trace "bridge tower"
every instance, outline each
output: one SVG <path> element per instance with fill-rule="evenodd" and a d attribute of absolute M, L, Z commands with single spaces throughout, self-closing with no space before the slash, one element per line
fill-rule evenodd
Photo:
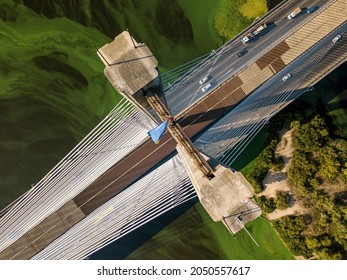
<path fill-rule="evenodd" d="M 148 47 L 144 44 L 136 42 L 129 32 L 124 31 L 114 39 L 114 41 L 101 47 L 97 53 L 105 65 L 104 73 L 115 89 L 156 123 L 168 120 L 168 131 L 177 143 L 176 149 L 185 167 L 201 203 L 213 220 L 223 222 L 230 232 L 234 234 L 244 227 L 243 225 L 261 215 L 261 211 L 252 198 L 254 194 L 252 188 L 242 174 L 222 165 L 215 160 L 199 152 L 181 127 L 174 119 L 167 106 L 158 66 L 158 62 Z"/>

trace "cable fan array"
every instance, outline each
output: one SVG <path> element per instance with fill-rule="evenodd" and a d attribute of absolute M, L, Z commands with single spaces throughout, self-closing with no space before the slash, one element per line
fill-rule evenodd
<path fill-rule="evenodd" d="M 122 100 L 117 105 L 93 131 L 92 131 L 65 157 L 45 176 L 27 192 L 1 216 L 0 221 L 0 251 L 10 245 L 21 237 L 26 232 L 34 227 L 44 219 L 78 194 L 87 187 L 107 170 L 138 145 L 141 141 L 147 137 L 147 131 L 156 126 L 153 122 L 146 117 L 128 101 Z"/>
<path fill-rule="evenodd" d="M 191 184 L 185 169 L 177 155 L 170 159 L 106 203 L 94 211 L 64 234 L 53 242 L 39 253 L 32 258 L 34 259 L 83 259 L 88 257 L 89 255 L 156 217 L 196 196 L 194 189 Z"/>

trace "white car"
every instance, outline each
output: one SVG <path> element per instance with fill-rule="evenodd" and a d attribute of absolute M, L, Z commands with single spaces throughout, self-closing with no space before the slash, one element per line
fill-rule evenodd
<path fill-rule="evenodd" d="M 203 92 L 205 92 L 212 86 L 211 83 L 209 83 L 205 85 L 201 90 Z"/>
<path fill-rule="evenodd" d="M 285 75 L 282 79 L 284 81 L 288 80 L 291 76 L 291 74 L 289 73 Z"/>
<path fill-rule="evenodd" d="M 210 76 L 206 76 L 198 82 L 200 83 L 199 84 L 203 85 L 201 84 L 203 84 L 211 78 Z"/>
<path fill-rule="evenodd" d="M 341 35 L 336 35 L 338 36 L 335 36 L 332 40 L 333 43 L 335 43 L 342 38 Z"/>
<path fill-rule="evenodd" d="M 241 41 L 244 45 L 245 44 L 250 40 L 248 36 L 246 36 L 242 38 Z"/>

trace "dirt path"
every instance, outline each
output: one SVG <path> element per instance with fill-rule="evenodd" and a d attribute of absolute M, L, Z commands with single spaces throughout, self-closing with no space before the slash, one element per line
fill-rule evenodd
<path fill-rule="evenodd" d="M 264 191 L 258 194 L 258 196 L 264 195 L 268 197 L 275 197 L 277 191 L 285 191 L 290 192 L 293 198 L 291 205 L 287 209 L 281 210 L 276 210 L 273 212 L 266 215 L 269 220 L 274 220 L 286 215 L 297 214 L 302 214 L 308 211 L 300 205 L 296 200 L 294 196 L 288 183 L 287 177 L 287 173 L 289 169 L 294 150 L 293 139 L 293 129 L 286 131 L 284 130 L 280 131 L 281 140 L 277 147 L 275 152 L 276 156 L 282 157 L 284 161 L 284 165 L 283 169 L 279 172 L 275 172 L 269 171 L 263 181 L 265 187 Z"/>

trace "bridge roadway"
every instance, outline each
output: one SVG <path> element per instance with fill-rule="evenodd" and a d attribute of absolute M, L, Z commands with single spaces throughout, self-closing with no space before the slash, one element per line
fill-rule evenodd
<path fill-rule="evenodd" d="M 328 1 L 320 0 L 306 0 L 302 1 L 287 1 L 280 6 L 279 11 L 273 14 L 271 13 L 267 15 L 241 34 L 218 49 L 195 70 L 186 75 L 166 91 L 166 95 L 169 109 L 173 115 L 177 115 L 208 94 L 201 91 L 202 86 L 197 82 L 207 75 L 212 77 L 210 82 L 214 88 L 247 67 L 268 51 L 283 41 L 287 34 L 293 32 L 297 29 L 305 22 L 317 14 L 306 14 L 305 8 L 300 15 L 291 20 L 287 20 L 287 15 L 293 11 L 298 6 L 304 8 L 314 6 L 322 7 Z M 266 33 L 257 37 L 249 43 L 245 45 L 239 40 L 263 22 L 272 22 L 275 24 L 269 27 Z M 248 51 L 238 59 L 235 55 L 242 50 Z"/>
<path fill-rule="evenodd" d="M 150 168 L 163 160 L 174 151 L 175 144 L 169 136 L 165 135 L 161 142 L 161 145 L 154 145 L 151 141 L 147 140 L 131 153 L 108 171 L 84 191 L 77 196 L 73 200 L 76 204 L 80 208 L 84 215 L 88 214 L 128 186 L 138 178 L 147 172 Z M 201 99 L 187 110 L 185 106 L 177 107 L 177 111 L 181 112 L 178 116 L 178 121 L 190 137 L 195 137 L 210 124 L 218 119 L 225 114 L 241 100 L 245 98 L 252 90 L 241 88 L 245 84 L 240 75 L 235 75 L 232 79 L 222 84 L 217 90 L 217 83 L 215 86 L 215 91 L 204 96 L 195 97 L 195 101 Z M 268 34 L 260 37 L 255 41 L 248 45 L 248 51 L 247 55 L 242 58 L 248 61 L 243 61 L 243 66 L 238 66 L 241 72 L 248 66 L 260 61 L 270 64 L 274 59 L 269 57 L 276 57 L 283 56 L 290 48 L 283 43 L 283 36 L 280 31 L 279 24 L 275 21 L 276 17 L 280 21 L 296 6 L 299 1 L 288 1 L 291 5 L 280 8 L 280 13 L 273 16 L 276 27 Z M 285 63 L 280 63 L 272 75 L 275 75 L 275 79 L 271 79 L 272 85 L 276 84 L 281 77 L 281 70 L 286 66 Z M 200 79 L 193 73 L 189 73 L 181 82 L 191 81 L 192 85 L 199 87 L 197 81 Z M 254 53 L 259 53 L 258 50 L 260 43 L 264 44 L 269 43 L 258 56 L 246 59 L 254 46 Z M 174 99 L 181 93 L 178 86 L 177 91 L 171 93 L 168 97 L 169 105 L 175 103 Z M 322 45 L 326 44 L 338 32 L 343 32 L 343 30 L 337 30 L 323 40 L 318 39 Z M 308 16 L 305 14 L 298 18 L 298 23 L 304 24 Z M 237 39 L 228 43 L 237 45 L 241 50 L 244 46 Z M 239 50 L 238 48 L 231 50 L 225 49 L 225 56 L 228 52 L 235 60 L 233 53 Z M 309 7 L 313 4 L 319 5 L 323 1 L 305 1 Z M 279 38 L 280 42 L 266 39 L 270 34 L 275 38 Z M 205 73 L 214 67 L 208 65 L 210 62 L 206 61 Z M 297 25 L 293 29 L 289 28 L 288 32 L 292 33 L 301 26 Z M 308 51 L 307 56 L 314 52 L 314 47 Z M 229 70 L 225 72 L 231 75 L 237 74 Z M 214 65 L 219 66 L 218 60 Z M 224 81 L 228 79 L 224 74 Z M 276 44 L 281 47 L 274 48 Z M 290 65 L 292 68 L 297 66 Z M 182 100 L 178 99 L 183 104 Z"/>

